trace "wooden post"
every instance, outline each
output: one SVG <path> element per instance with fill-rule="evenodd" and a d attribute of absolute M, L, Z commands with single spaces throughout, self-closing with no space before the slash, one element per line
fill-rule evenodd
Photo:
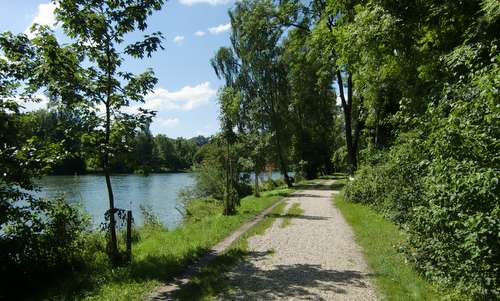
<path fill-rule="evenodd" d="M 131 235 L 132 227 L 132 212 L 131 210 L 127 210 L 127 217 L 126 215 L 127 220 L 127 224 L 126 241 L 126 253 L 127 261 L 131 261 L 131 256 L 132 250 L 131 252 L 132 238 L 131 240 L 132 233 Z"/>

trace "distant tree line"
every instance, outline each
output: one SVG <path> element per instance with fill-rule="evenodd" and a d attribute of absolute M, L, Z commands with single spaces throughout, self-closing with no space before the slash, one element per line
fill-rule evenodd
<path fill-rule="evenodd" d="M 115 173 L 139 173 L 187 171 L 192 168 L 196 154 L 201 147 L 209 142 L 209 138 L 200 135 L 192 138 L 170 138 L 162 134 L 153 135 L 149 129 L 148 123 L 130 131 L 126 132 L 111 128 L 111 139 L 115 144 L 123 146 L 114 152 L 110 160 L 110 170 Z M 41 109 L 36 111 L 23 113 L 21 116 L 22 128 L 26 135 L 35 136 L 49 143 L 61 143 L 62 150 L 65 155 L 51 167 L 50 173 L 59 175 L 66 174 L 83 174 L 91 172 L 102 172 L 102 162 L 89 147 L 86 140 L 89 127 L 84 120 L 69 110 Z"/>

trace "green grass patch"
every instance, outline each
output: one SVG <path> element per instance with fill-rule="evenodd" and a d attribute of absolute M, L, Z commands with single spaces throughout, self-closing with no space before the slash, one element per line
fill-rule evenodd
<path fill-rule="evenodd" d="M 212 201 L 196 201 L 188 207 L 189 214 L 182 225 L 171 231 L 161 227 L 145 227 L 137 229 L 138 241 L 133 244 L 133 258 L 131 264 L 125 267 L 111 268 L 105 256 L 102 237 L 98 239 L 89 239 L 89 261 L 81 270 L 70 273 L 60 280 L 58 285 L 46 289 L 32 299 L 70 300 L 141 300 L 155 289 L 160 284 L 180 274 L 186 265 L 205 253 L 212 246 L 227 236 L 241 225 L 291 192 L 288 188 L 264 192 L 259 198 L 252 196 L 242 199 L 236 215 L 232 216 L 222 216 L 222 206 L 220 202 Z M 223 258 L 219 259 L 219 266 L 214 269 L 222 268 L 237 257 L 238 253 L 234 251 Z"/>
<path fill-rule="evenodd" d="M 404 239 L 404 233 L 394 224 L 386 220 L 379 214 L 368 207 L 360 204 L 345 202 L 342 191 L 334 199 L 334 205 L 340 210 L 347 221 L 352 226 L 357 241 L 364 251 L 365 257 L 373 274 L 373 279 L 376 285 L 386 300 L 440 300 L 439 295 L 436 288 L 417 273 L 410 264 L 406 263 L 404 255 L 398 252 L 398 247 Z"/>
<path fill-rule="evenodd" d="M 283 216 L 283 220 L 280 226 L 283 228 L 284 228 L 289 225 L 290 225 L 292 218 L 300 216 L 304 214 L 304 210 L 300 207 L 300 203 L 295 203 L 288 209 L 287 213 Z"/>

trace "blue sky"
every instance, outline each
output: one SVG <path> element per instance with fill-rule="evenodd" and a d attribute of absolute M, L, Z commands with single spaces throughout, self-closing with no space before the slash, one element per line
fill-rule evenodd
<path fill-rule="evenodd" d="M 211 135 L 219 129 L 216 93 L 222 83 L 215 75 L 209 61 L 219 47 L 228 45 L 230 29 L 228 11 L 232 5 L 232 0 L 172 0 L 166 2 L 163 9 L 149 18 L 148 32 L 161 31 L 166 38 L 164 44 L 165 50 L 155 53 L 152 58 L 141 60 L 128 59 L 124 65 L 127 70 L 138 73 L 152 67 L 160 81 L 153 94 L 146 96 L 146 104 L 141 106 L 159 111 L 151 127 L 154 134 L 162 133 L 170 137 L 190 137 L 198 135 Z M 54 6 L 49 4 L 50 0 L 0 0 L 0 32 L 9 31 L 16 33 L 26 32 L 33 22 L 50 24 L 54 22 L 52 11 Z M 45 105 L 41 104 L 25 104 L 28 108 L 32 109 Z M 62 38 L 62 33 L 56 24 L 55 29 L 58 36 Z M 131 34 L 126 40 L 131 43 L 135 34 Z"/>

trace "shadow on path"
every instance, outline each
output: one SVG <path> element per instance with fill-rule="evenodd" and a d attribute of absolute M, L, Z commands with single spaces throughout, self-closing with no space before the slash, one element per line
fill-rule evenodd
<path fill-rule="evenodd" d="M 341 190 L 345 185 L 344 181 L 335 181 L 334 183 L 329 185 L 323 184 L 298 184 L 294 186 L 295 189 L 304 191 L 311 190 Z M 305 193 L 298 192 L 293 194 L 290 196 L 293 197 L 300 195 Z M 311 195 L 311 197 L 323 197 L 321 196 L 315 195 Z M 307 196 L 309 195 L 304 195 Z"/>
<path fill-rule="evenodd" d="M 287 214 L 280 214 L 273 213 L 266 215 L 266 217 L 277 218 L 291 218 L 295 219 L 314 220 L 326 220 L 330 219 L 330 217 L 316 216 L 311 215 L 295 214 L 285 213 Z"/>
<path fill-rule="evenodd" d="M 229 273 L 227 277 L 228 286 L 234 288 L 230 291 L 226 290 L 223 294 L 221 299 L 240 300 L 259 300 L 286 299 L 297 297 L 304 299 L 324 300 L 323 297 L 309 289 L 314 287 L 316 292 L 321 291 L 332 291 L 338 294 L 343 294 L 348 293 L 342 288 L 346 286 L 365 288 L 367 279 L 370 275 L 363 274 L 358 271 L 344 270 L 333 270 L 325 269 L 318 265 L 308 264 L 278 265 L 268 270 L 257 267 L 252 263 L 264 259 L 265 254 L 255 252 L 251 252 L 247 255 L 251 260 L 241 262 L 237 269 Z"/>

